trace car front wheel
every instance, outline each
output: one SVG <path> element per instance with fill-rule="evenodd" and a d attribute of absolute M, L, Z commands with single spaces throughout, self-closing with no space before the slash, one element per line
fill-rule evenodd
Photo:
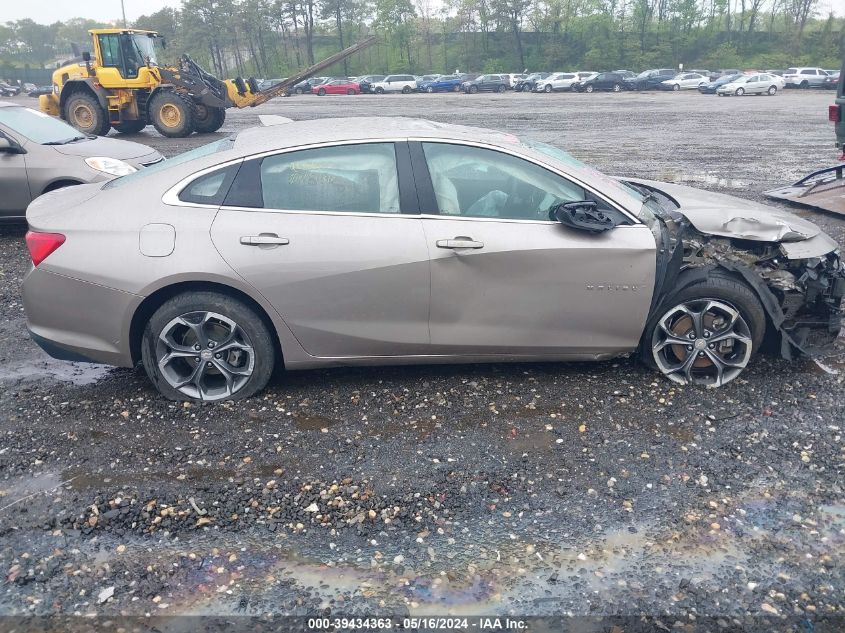
<path fill-rule="evenodd" d="M 744 95 L 745 91 L 744 89 L 740 87 L 735 91 L 736 96 L 740 96 Z"/>
<path fill-rule="evenodd" d="M 678 84 L 674 84 L 672 88 L 673 91 L 679 91 L 680 89 L 680 85 Z"/>
<path fill-rule="evenodd" d="M 774 96 L 777 92 L 777 87 L 775 86 L 770 86 L 768 90 L 767 89 L 767 94 L 770 96 Z"/>
<path fill-rule="evenodd" d="M 144 331 L 142 343 L 142 361 L 147 374 L 162 394 L 172 400 L 212 401 L 247 398 L 263 388 L 269 380 L 275 364 L 275 346 L 267 324 L 252 308 L 238 300 L 223 294 L 203 291 L 177 295 L 160 306 L 150 319 Z"/>
<path fill-rule="evenodd" d="M 765 316 L 762 306 L 754 293 L 748 286 L 730 277 L 714 275 L 704 281 L 685 287 L 663 304 L 652 319 L 643 339 L 642 355 L 647 364 L 655 367 L 673 382 L 713 387 L 724 385 L 737 377 L 744 370 L 752 356 L 761 345 L 765 331 Z"/>

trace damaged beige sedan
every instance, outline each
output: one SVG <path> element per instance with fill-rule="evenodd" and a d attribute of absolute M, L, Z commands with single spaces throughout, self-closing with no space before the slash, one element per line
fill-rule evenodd
<path fill-rule="evenodd" d="M 556 148 L 495 131 L 400 118 L 348 118 L 285 123 L 245 131 L 123 178 L 45 195 L 29 206 L 27 242 L 33 263 L 22 288 L 32 338 L 55 358 L 143 367 L 161 393 L 170 398 L 208 401 L 249 397 L 265 386 L 276 368 L 305 369 L 323 366 L 532 360 L 565 361 L 604 359 L 634 353 L 675 382 L 718 387 L 737 377 L 767 340 L 789 358 L 831 343 L 839 333 L 845 278 L 836 243 L 811 223 L 777 209 L 683 186 L 603 175 Z"/>

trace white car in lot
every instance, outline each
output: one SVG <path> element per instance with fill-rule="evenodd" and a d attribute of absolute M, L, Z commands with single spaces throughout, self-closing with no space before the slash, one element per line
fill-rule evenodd
<path fill-rule="evenodd" d="M 661 87 L 662 89 L 675 91 L 689 89 L 696 89 L 703 84 L 709 83 L 709 78 L 699 73 L 680 73 L 673 78 L 662 82 Z"/>
<path fill-rule="evenodd" d="M 389 75 L 382 81 L 372 83 L 372 91 L 378 94 L 382 94 L 392 92 L 400 92 L 404 94 L 409 94 L 417 89 L 417 79 L 412 75 L 403 74 L 399 75 Z"/>
<path fill-rule="evenodd" d="M 776 75 L 764 73 L 745 75 L 738 77 L 732 81 L 717 88 L 717 96 L 728 96 L 732 95 L 741 96 L 748 94 L 766 94 L 773 96 L 784 87 L 785 83 L 784 79 Z"/>
<path fill-rule="evenodd" d="M 783 76 L 787 87 L 795 87 L 805 89 L 813 87 L 821 87 L 828 76 L 826 71 L 817 67 L 793 67 L 786 70 Z"/>
<path fill-rule="evenodd" d="M 537 81 L 534 90 L 536 92 L 541 92 L 550 93 L 554 91 L 558 91 L 571 90 L 572 84 L 581 81 L 578 72 L 558 72 L 551 75 L 545 79 Z"/>

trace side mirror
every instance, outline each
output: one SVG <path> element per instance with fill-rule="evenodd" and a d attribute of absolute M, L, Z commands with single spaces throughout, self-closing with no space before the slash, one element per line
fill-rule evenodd
<path fill-rule="evenodd" d="M 82 57 L 83 61 L 87 63 L 91 61 L 91 55 L 89 51 L 85 51 L 82 53 Z"/>
<path fill-rule="evenodd" d="M 558 204 L 551 208 L 549 214 L 550 219 L 561 223 L 572 228 L 593 233 L 599 233 L 607 231 L 621 224 L 625 224 L 629 222 L 627 218 L 616 210 L 600 210 L 597 203 L 592 200 L 583 200 Z"/>
<path fill-rule="evenodd" d="M 26 150 L 14 140 L 0 134 L 0 153 L 15 154 L 27 154 Z"/>
<path fill-rule="evenodd" d="M 0 138 L 0 152 L 8 152 L 12 147 L 11 143 L 10 142 L 7 138 L 1 137 Z"/>

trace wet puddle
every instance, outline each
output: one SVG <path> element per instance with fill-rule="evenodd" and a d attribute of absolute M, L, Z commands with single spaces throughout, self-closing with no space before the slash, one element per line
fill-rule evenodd
<path fill-rule="evenodd" d="M 103 378 L 113 369 L 109 366 L 89 363 L 79 363 L 56 360 L 51 358 L 39 350 L 32 353 L 33 358 L 25 360 L 21 359 L 0 365 L 0 384 L 43 380 L 45 379 L 69 383 L 79 386 L 94 384 Z"/>

